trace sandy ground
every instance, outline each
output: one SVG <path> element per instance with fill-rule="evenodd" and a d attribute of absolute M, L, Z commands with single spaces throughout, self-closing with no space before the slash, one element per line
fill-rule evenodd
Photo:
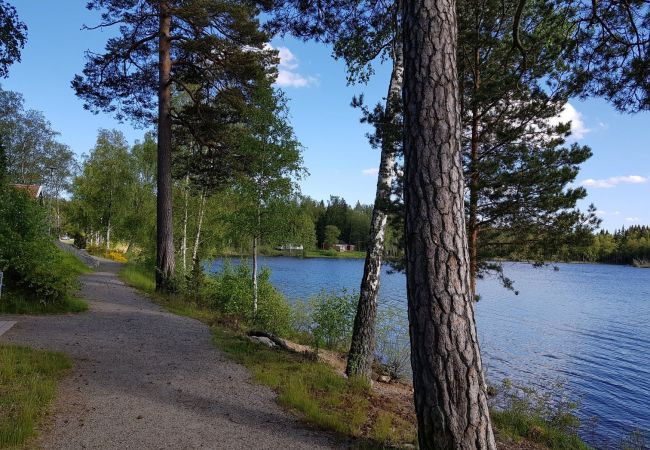
<path fill-rule="evenodd" d="M 272 390 L 253 383 L 247 369 L 230 361 L 212 345 L 209 328 L 195 320 L 170 314 L 143 298 L 134 290 L 124 285 L 116 276 L 119 264 L 103 261 L 97 272 L 82 277 L 81 296 L 89 301 L 90 309 L 87 313 L 52 316 L 0 316 L 4 320 L 18 321 L 0 340 L 38 348 L 62 351 L 74 358 L 74 371 L 62 383 L 51 415 L 34 444 L 37 448 L 58 449 L 308 449 L 331 448 L 337 445 L 333 437 L 308 429 L 276 404 Z"/>

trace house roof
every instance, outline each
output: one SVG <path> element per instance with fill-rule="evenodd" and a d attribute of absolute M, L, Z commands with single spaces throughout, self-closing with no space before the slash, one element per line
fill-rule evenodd
<path fill-rule="evenodd" d="M 29 196 L 35 199 L 39 198 L 42 192 L 42 185 L 32 184 L 12 184 L 13 187 L 19 190 L 23 190 L 27 192 Z"/>

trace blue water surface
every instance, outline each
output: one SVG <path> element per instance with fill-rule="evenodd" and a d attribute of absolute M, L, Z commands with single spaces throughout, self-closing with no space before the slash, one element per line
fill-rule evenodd
<path fill-rule="evenodd" d="M 650 430 L 650 270 L 623 266 L 583 264 L 558 264 L 559 271 L 550 266 L 538 268 L 522 263 L 504 263 L 506 275 L 514 280 L 519 295 L 505 289 L 494 279 L 479 280 L 478 289 L 481 299 L 476 305 L 476 317 L 484 364 L 489 379 L 493 384 L 509 377 L 514 383 L 533 387 L 543 391 L 561 380 L 568 395 L 579 402 L 578 414 L 583 422 L 581 433 L 586 440 L 600 448 L 615 447 L 623 436 L 635 429 Z M 363 259 L 306 259 L 285 257 L 261 258 L 261 265 L 271 268 L 271 282 L 290 299 L 303 299 L 325 291 L 357 290 L 363 270 Z M 380 303 L 396 306 L 406 315 L 406 286 L 405 275 L 384 270 L 380 292 Z M 217 269 L 221 263 L 217 260 L 212 268 Z"/>

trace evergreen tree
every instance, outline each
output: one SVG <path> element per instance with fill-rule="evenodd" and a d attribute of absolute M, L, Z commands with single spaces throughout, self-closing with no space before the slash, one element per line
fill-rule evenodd
<path fill-rule="evenodd" d="M 128 118 L 149 126 L 157 122 L 157 133 L 157 255 L 156 288 L 162 291 L 170 290 L 175 266 L 172 213 L 172 176 L 171 169 L 172 125 L 177 124 L 188 132 L 203 151 L 216 158 L 222 150 L 221 123 L 238 121 L 238 113 L 249 97 L 251 88 L 258 80 L 266 80 L 269 70 L 276 61 L 275 53 L 264 49 L 268 37 L 258 29 L 257 8 L 253 2 L 235 2 L 227 0 L 91 0 L 87 7 L 102 11 L 102 22 L 93 28 L 119 26 L 119 35 L 108 40 L 104 54 L 88 53 L 83 75 L 75 76 L 72 85 L 89 110 L 113 112 L 119 119 Z M 172 93 L 183 93 L 188 101 L 173 103 Z"/>
<path fill-rule="evenodd" d="M 403 99 L 404 103 L 404 187 L 407 290 L 415 407 L 418 423 L 418 440 L 420 449 L 496 449 L 487 401 L 486 387 L 477 334 L 469 278 L 469 263 L 464 214 L 464 189 L 461 150 L 461 104 L 456 63 L 457 43 L 456 3 L 452 0 L 423 0 L 404 3 L 403 26 L 405 66 Z"/>
<path fill-rule="evenodd" d="M 27 27 L 19 18 L 15 8 L 4 0 L 0 0 L 0 77 L 5 78 L 8 76 L 8 67 L 15 62 L 20 62 L 21 52 L 27 40 Z"/>

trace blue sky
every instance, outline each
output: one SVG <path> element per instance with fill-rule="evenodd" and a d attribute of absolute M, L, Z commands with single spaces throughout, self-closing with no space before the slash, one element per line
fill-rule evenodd
<path fill-rule="evenodd" d="M 342 196 L 351 203 L 372 201 L 376 183 L 375 173 L 379 157 L 378 151 L 370 148 L 364 135 L 370 130 L 358 123 L 359 112 L 349 106 L 352 96 L 364 93 L 369 104 L 379 101 L 385 94 L 388 77 L 388 68 L 378 68 L 376 76 L 365 86 L 346 86 L 345 65 L 333 60 L 327 47 L 289 39 L 272 41 L 272 45 L 281 51 L 280 83 L 290 99 L 292 122 L 298 137 L 305 147 L 304 161 L 311 175 L 301 183 L 303 193 L 318 199 L 327 199 L 330 194 Z M 81 31 L 81 25 L 97 23 L 97 13 L 85 10 L 85 0 L 68 0 L 61 2 L 26 0 L 13 0 L 21 18 L 28 24 L 29 38 L 21 62 L 11 67 L 9 79 L 1 80 L 3 88 L 20 92 L 24 95 L 27 107 L 43 111 L 55 129 L 61 133 L 61 141 L 67 144 L 78 154 L 87 153 L 93 145 L 98 128 L 118 128 L 132 141 L 142 137 L 144 131 L 135 129 L 129 124 L 120 124 L 106 114 L 94 115 L 84 109 L 70 87 L 70 80 L 83 68 L 85 50 L 102 50 L 110 31 Z M 594 99 L 586 101 L 571 101 L 565 112 L 565 119 L 572 119 L 575 138 L 579 143 L 589 145 L 595 155 L 583 165 L 577 181 L 588 189 L 589 197 L 581 204 L 595 203 L 603 220 L 603 227 L 609 229 L 636 224 L 650 224 L 650 114 L 625 115 L 618 113 L 603 100 Z"/>

